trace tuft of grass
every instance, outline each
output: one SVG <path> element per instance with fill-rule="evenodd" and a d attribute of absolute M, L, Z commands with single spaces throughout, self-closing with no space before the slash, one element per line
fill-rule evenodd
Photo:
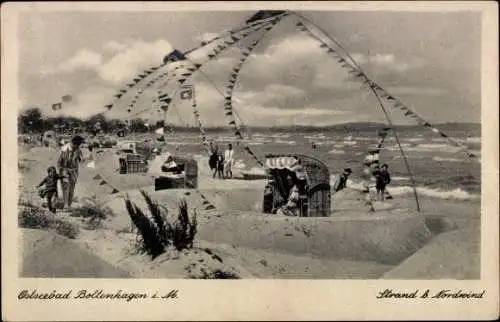
<path fill-rule="evenodd" d="M 211 271 L 207 271 L 207 269 L 201 267 L 200 271 L 201 275 L 189 274 L 188 277 L 192 279 L 241 279 L 241 277 L 235 273 L 233 272 L 228 271 L 224 271 L 219 269 Z"/>
<path fill-rule="evenodd" d="M 197 227 L 196 212 L 193 216 L 193 219 L 190 218 L 186 201 L 182 200 L 179 205 L 179 214 L 177 220 L 171 223 L 167 218 L 168 211 L 165 207 L 161 206 L 155 201 L 142 189 L 141 193 L 146 202 L 150 215 L 149 217 L 134 203 L 126 196 L 125 201 L 125 205 L 132 222 L 137 228 L 139 246 L 140 250 L 152 256 L 152 260 L 164 252 L 167 248 L 172 247 L 179 251 L 192 248 L 197 231 Z"/>
<path fill-rule="evenodd" d="M 92 199 L 88 199 L 85 204 L 74 208 L 71 216 L 76 217 L 81 217 L 86 219 L 86 229 L 90 230 L 94 230 L 102 227 L 102 220 L 114 215 L 113 211 L 108 207 L 104 207 L 96 203 Z"/>
<path fill-rule="evenodd" d="M 79 229 L 76 225 L 56 217 L 50 212 L 42 208 L 29 203 L 28 201 L 23 204 L 19 203 L 18 216 L 18 223 L 20 227 L 34 229 L 54 229 L 59 234 L 71 239 L 75 239 L 79 233 Z"/>

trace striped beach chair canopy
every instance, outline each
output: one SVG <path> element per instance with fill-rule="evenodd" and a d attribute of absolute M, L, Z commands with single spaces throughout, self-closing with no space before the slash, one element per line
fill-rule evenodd
<path fill-rule="evenodd" d="M 299 179 L 307 179 L 309 185 L 315 185 L 325 183 L 329 183 L 329 171 L 327 166 L 321 161 L 307 155 L 295 154 L 267 154 L 265 165 L 268 170 L 275 169 L 287 169 L 295 173 Z"/>

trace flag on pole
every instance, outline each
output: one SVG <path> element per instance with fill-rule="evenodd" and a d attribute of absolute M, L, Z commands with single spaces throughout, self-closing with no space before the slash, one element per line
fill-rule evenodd
<path fill-rule="evenodd" d="M 56 103 L 52 104 L 52 110 L 58 110 L 62 109 L 62 103 L 58 102 L 60 103 Z"/>
<path fill-rule="evenodd" d="M 193 87 L 191 86 L 186 86 L 184 87 L 183 87 L 180 93 L 180 98 L 184 100 L 188 100 L 193 98 L 194 95 L 193 91 Z"/>

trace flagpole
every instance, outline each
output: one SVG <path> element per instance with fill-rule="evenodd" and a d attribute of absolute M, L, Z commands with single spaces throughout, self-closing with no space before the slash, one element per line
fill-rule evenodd
<path fill-rule="evenodd" d="M 379 95 L 370 83 L 369 87 L 376 97 L 379 103 L 379 105 L 384 114 L 389 126 L 392 128 L 394 136 L 402 156 L 410 178 L 418 212 L 420 212 L 420 205 L 414 178 L 405 153 L 401 146 L 399 138 L 394 128 L 392 121 L 387 112 Z M 351 60 L 354 65 L 353 69 L 356 69 L 368 78 L 362 69 L 343 47 L 336 41 L 330 37 L 328 35 L 323 29 L 306 17 L 301 14 L 294 12 L 294 13 L 298 18 L 306 21 L 314 26 L 327 38 L 334 43 L 340 48 L 344 51 L 345 55 Z"/>
<path fill-rule="evenodd" d="M 370 86 L 371 91 L 373 92 L 377 99 L 380 107 L 383 112 L 388 123 L 389 127 L 391 127 L 393 133 L 401 154 L 402 156 L 410 178 L 415 199 L 416 202 L 417 212 L 421 211 L 419 199 L 414 178 L 408 161 L 406 155 L 403 150 L 397 133 L 391 119 L 386 110 L 381 99 L 376 91 Z"/>

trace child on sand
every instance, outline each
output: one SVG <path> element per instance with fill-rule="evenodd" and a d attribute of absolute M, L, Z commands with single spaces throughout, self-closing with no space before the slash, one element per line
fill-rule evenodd
<path fill-rule="evenodd" d="M 54 166 L 50 166 L 47 170 L 48 175 L 43 179 L 37 187 L 40 198 L 46 198 L 47 202 L 47 207 L 52 213 L 56 213 L 56 206 L 55 204 L 57 200 L 58 195 L 57 188 L 57 184 L 61 177 L 57 174 L 57 170 Z M 43 189 L 41 187 L 44 185 Z"/>

